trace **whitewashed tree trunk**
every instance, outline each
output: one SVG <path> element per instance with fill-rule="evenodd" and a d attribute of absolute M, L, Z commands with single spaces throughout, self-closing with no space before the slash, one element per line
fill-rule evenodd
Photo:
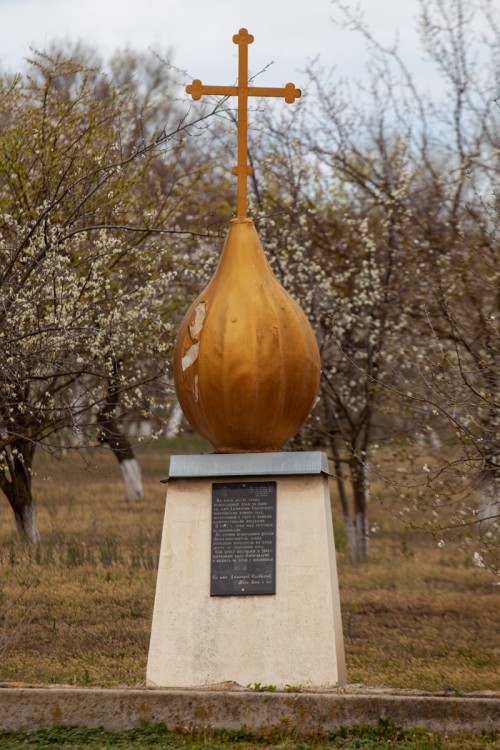
<path fill-rule="evenodd" d="M 17 529 L 20 537 L 30 544 L 34 545 L 39 543 L 41 539 L 36 520 L 36 510 L 31 501 L 30 504 L 24 505 L 14 512 Z"/>
<path fill-rule="evenodd" d="M 33 504 L 32 489 L 32 467 L 35 450 L 35 443 L 24 439 L 20 439 L 5 449 L 4 458 L 6 464 L 4 469 L 0 471 L 0 487 L 9 501 L 13 511 L 18 532 L 21 538 L 30 544 L 37 544 L 40 540 L 40 535 L 37 525 L 35 508 Z"/>
<path fill-rule="evenodd" d="M 140 468 L 129 440 L 120 430 L 116 416 L 118 403 L 119 392 L 114 381 L 110 380 L 108 384 L 108 397 L 101 411 L 97 416 L 97 424 L 99 428 L 98 438 L 100 442 L 108 444 L 119 463 L 124 482 L 125 496 L 126 501 L 133 502 L 142 500 L 144 495 Z M 117 373 L 119 366 L 118 361 L 115 365 Z"/>
<path fill-rule="evenodd" d="M 350 471 L 351 483 L 354 496 L 354 513 L 351 512 L 344 480 L 340 452 L 334 437 L 330 442 L 335 468 L 335 475 L 342 509 L 346 539 L 351 564 L 355 565 L 366 561 L 368 557 L 368 482 L 366 457 L 363 461 L 354 454 L 350 462 Z"/>
<path fill-rule="evenodd" d="M 356 564 L 356 538 L 355 527 L 351 517 L 344 515 L 344 524 L 346 536 L 346 541 L 349 553 L 349 557 L 351 564 Z"/>
<path fill-rule="evenodd" d="M 362 563 L 367 561 L 368 557 L 368 525 L 367 508 L 365 503 L 364 510 L 356 513 L 355 526 L 355 542 L 354 555 L 353 555 L 355 563 Z"/>
<path fill-rule="evenodd" d="M 172 408 L 167 427 L 164 435 L 168 438 L 173 438 L 178 435 L 183 415 L 182 410 L 178 402 L 175 402 Z"/>
<path fill-rule="evenodd" d="M 125 498 L 127 502 L 133 502 L 142 500 L 144 496 L 141 471 L 139 464 L 136 458 L 126 458 L 120 462 L 120 469 L 121 471 L 125 489 Z"/>
<path fill-rule="evenodd" d="M 368 482 L 366 460 L 360 459 L 354 456 L 351 467 L 353 488 L 354 496 L 354 520 L 352 536 L 353 538 L 353 545 L 350 549 L 351 562 L 358 564 L 366 562 L 368 558 Z"/>
<path fill-rule="evenodd" d="M 483 481 L 481 492 L 478 503 L 477 517 L 479 522 L 478 525 L 478 532 L 480 536 L 485 535 L 491 528 L 494 524 L 499 522 L 500 514 L 500 481 L 492 475 Z"/>

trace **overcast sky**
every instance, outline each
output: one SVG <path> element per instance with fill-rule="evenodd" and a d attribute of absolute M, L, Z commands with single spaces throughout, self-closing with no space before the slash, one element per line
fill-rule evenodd
<path fill-rule="evenodd" d="M 318 55 L 326 68 L 336 67 L 337 74 L 344 77 L 363 77 L 365 54 L 363 41 L 356 35 L 335 25 L 330 18 L 340 15 L 328 0 L 0 0 L 0 65 L 3 70 L 18 71 L 31 46 L 42 49 L 55 40 L 85 40 L 93 44 L 106 56 L 119 47 L 130 46 L 139 50 L 153 49 L 162 52 L 171 48 L 175 65 L 188 73 L 188 77 L 201 78 L 204 83 L 217 85 L 233 83 L 237 70 L 237 49 L 231 38 L 241 27 L 246 27 L 256 38 L 250 49 L 249 71 L 255 74 L 270 63 L 275 63 L 259 80 L 259 85 L 281 86 L 290 80 L 300 87 L 305 81 L 304 68 Z M 425 63 L 417 42 L 416 25 L 419 0 L 358 0 L 367 21 L 383 44 L 391 44 L 398 36 L 401 52 L 422 85 L 432 87 L 435 74 Z"/>

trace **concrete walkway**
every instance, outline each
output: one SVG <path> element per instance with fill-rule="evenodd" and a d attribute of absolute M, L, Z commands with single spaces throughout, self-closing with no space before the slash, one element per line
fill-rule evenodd
<path fill-rule="evenodd" d="M 164 722 L 170 730 L 244 729 L 259 734 L 277 731 L 302 737 L 308 737 L 355 725 L 377 726 L 379 719 L 385 719 L 404 729 L 423 728 L 442 733 L 500 731 L 500 695 L 488 692 L 464 695 L 431 694 L 349 687 L 329 692 L 272 693 L 247 690 L 231 684 L 207 690 L 74 688 L 57 686 L 45 687 L 15 687 L 0 684 L 0 732 L 11 732 L 56 726 L 61 724 L 93 728 L 101 726 L 110 731 L 122 731 L 140 726 L 143 721 L 154 723 Z"/>

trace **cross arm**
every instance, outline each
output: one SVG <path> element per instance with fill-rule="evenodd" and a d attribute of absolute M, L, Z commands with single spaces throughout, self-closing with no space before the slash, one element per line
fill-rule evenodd
<path fill-rule="evenodd" d="M 234 96 L 238 94 L 238 88 L 235 86 L 215 86 L 203 85 L 201 79 L 195 79 L 192 83 L 186 87 L 186 92 L 192 96 L 193 100 L 199 100 L 203 94 L 226 96 Z"/>
<path fill-rule="evenodd" d="M 245 93 L 249 96 L 280 97 L 284 98 L 287 103 L 292 103 L 301 96 L 301 91 L 292 83 L 288 83 L 282 88 L 258 87 L 249 86 L 245 88 Z M 238 96 L 240 86 L 216 86 L 204 85 L 200 79 L 195 79 L 192 83 L 186 87 L 186 92 L 192 96 L 193 100 L 199 100 L 203 94 L 225 96 Z"/>
<path fill-rule="evenodd" d="M 253 87 L 248 87 L 247 92 L 248 96 L 282 97 L 285 99 L 286 103 L 292 103 L 301 96 L 301 90 L 295 87 L 294 83 L 287 83 L 284 88 Z"/>

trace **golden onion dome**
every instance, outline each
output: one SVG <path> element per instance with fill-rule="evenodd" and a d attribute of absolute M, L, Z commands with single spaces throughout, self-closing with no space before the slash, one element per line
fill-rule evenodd
<path fill-rule="evenodd" d="M 216 272 L 207 286 L 190 307 L 181 324 L 174 351 L 174 378 L 177 395 L 184 414 L 194 429 L 215 447 L 217 452 L 277 451 L 299 430 L 312 408 L 318 391 L 320 374 L 320 357 L 314 333 L 304 313 L 276 279 L 268 263 L 252 219 L 233 219 Z"/>

